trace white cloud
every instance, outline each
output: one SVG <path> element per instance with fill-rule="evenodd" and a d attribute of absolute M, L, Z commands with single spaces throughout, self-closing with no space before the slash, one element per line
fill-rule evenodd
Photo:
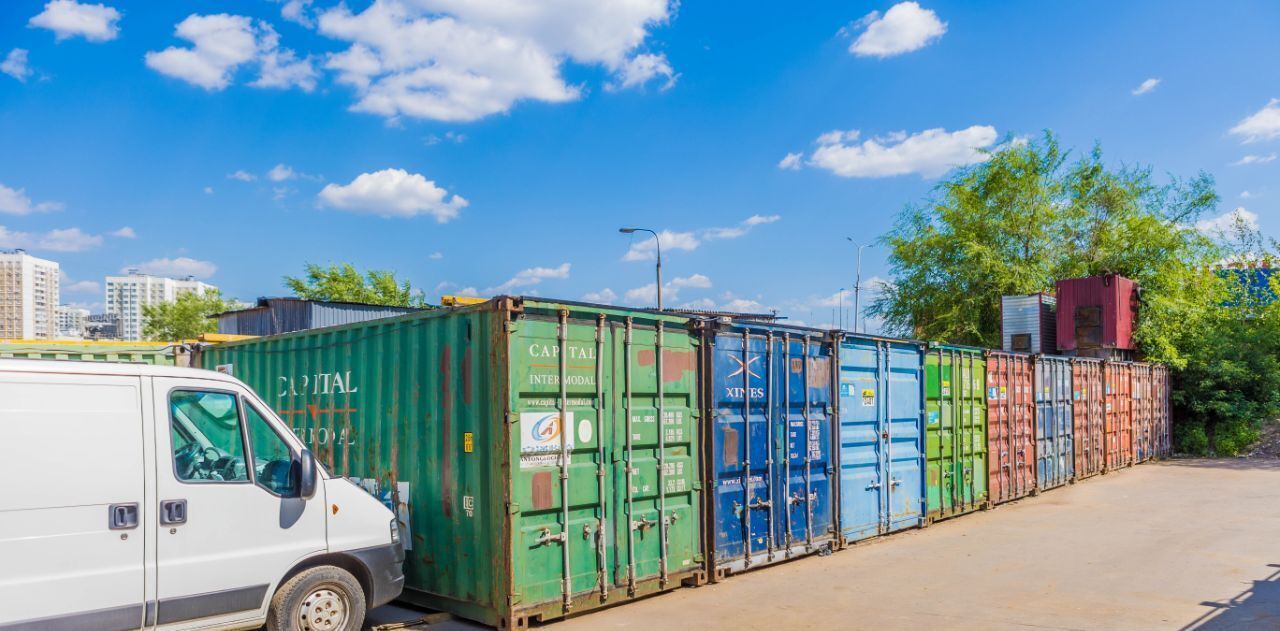
<path fill-rule="evenodd" d="M 227 175 L 227 178 L 247 182 L 256 181 L 257 176 L 242 170 L 239 170 Z"/>
<path fill-rule="evenodd" d="M 1269 140 L 1280 137 L 1280 99 L 1273 98 L 1262 109 L 1243 119 L 1228 131 L 1229 133 L 1242 137 L 1245 144 L 1264 140 Z"/>
<path fill-rule="evenodd" d="M 212 186 L 207 186 L 203 188 L 203 192 L 207 194 L 214 194 L 214 190 Z"/>
<path fill-rule="evenodd" d="M 984 161 L 987 157 L 980 149 L 991 147 L 997 138 L 996 130 L 990 126 L 975 125 L 952 133 L 940 128 L 929 129 L 908 136 L 905 132 L 895 132 L 879 138 L 869 139 L 859 144 L 850 141 L 857 138 L 857 131 L 845 132 L 840 135 L 830 132 L 819 137 L 818 146 L 807 161 L 809 165 L 828 170 L 842 177 L 875 178 L 917 173 L 926 178 L 939 176 L 954 167 L 969 165 Z"/>
<path fill-rule="evenodd" d="M 512 278 L 500 285 L 484 290 L 488 294 L 505 294 L 519 288 L 534 286 L 540 284 L 545 280 L 552 279 L 568 279 L 571 265 L 567 262 L 553 268 L 541 267 L 528 268 L 519 272 Z"/>
<path fill-rule="evenodd" d="M 72 293 L 95 294 L 101 291 L 101 287 L 98 282 L 89 280 L 74 281 L 64 270 L 60 270 L 60 291 L 63 293 Z"/>
<path fill-rule="evenodd" d="M 199 16 L 193 13 L 175 27 L 175 36 L 193 43 L 189 48 L 172 46 L 162 51 L 150 51 L 145 54 L 146 65 L 156 71 L 212 91 L 222 90 L 230 85 L 237 68 L 255 62 L 259 65 L 260 75 L 251 85 L 257 87 L 280 88 L 299 87 L 305 91 L 314 90 L 317 74 L 309 58 L 299 60 L 292 50 L 279 48 L 279 36 L 268 23 L 260 21 L 256 23 L 249 17 L 224 14 Z"/>
<path fill-rule="evenodd" d="M 1148 78 L 1130 92 L 1136 96 L 1146 94 L 1152 90 L 1160 84 L 1161 80 L 1160 78 Z"/>
<path fill-rule="evenodd" d="M 605 304 L 613 304 L 617 299 L 617 294 L 609 288 L 605 288 L 599 291 L 589 292 L 582 296 L 582 300 L 589 302 Z"/>
<path fill-rule="evenodd" d="M 624 301 L 628 304 L 635 305 L 652 304 L 656 304 L 657 287 L 656 283 L 647 283 L 649 284 L 626 291 L 624 295 Z M 674 295 L 669 298 L 675 300 Z"/>
<path fill-rule="evenodd" d="M 0 71 L 24 83 L 32 73 L 28 65 L 28 50 L 14 47 L 0 64 Z"/>
<path fill-rule="evenodd" d="M 111 236 L 130 239 L 135 239 L 137 236 L 136 232 L 130 226 L 124 226 L 110 233 Z"/>
<path fill-rule="evenodd" d="M 95 248 L 102 244 L 103 238 L 99 235 L 88 234 L 77 228 L 55 229 L 45 233 L 33 233 L 9 231 L 5 226 L 0 226 L 0 248 L 17 248 L 33 250 L 41 250 L 57 252 L 79 252 Z"/>
<path fill-rule="evenodd" d="M 1245 190 L 1240 193 L 1239 197 L 1242 199 L 1248 199 L 1254 197 L 1254 196 L 1250 191 L 1246 190 Z"/>
<path fill-rule="evenodd" d="M 684 309 L 708 311 L 717 309 L 718 305 L 716 301 L 713 298 L 706 297 L 685 302 L 680 305 L 680 308 Z"/>
<path fill-rule="evenodd" d="M 722 310 L 731 312 L 744 313 L 758 313 L 764 311 L 764 307 L 759 301 L 743 298 L 735 298 L 724 303 L 721 307 Z"/>
<path fill-rule="evenodd" d="M 800 170 L 802 158 L 802 153 L 787 153 L 781 161 L 777 165 L 778 168 L 784 170 Z"/>
<path fill-rule="evenodd" d="M 434 134 L 427 136 L 424 140 L 426 145 L 431 146 L 447 141 L 459 144 L 465 141 L 467 137 L 465 134 L 452 131 L 446 131 L 441 137 Z"/>
<path fill-rule="evenodd" d="M 694 232 L 675 232 L 668 230 L 659 231 L 661 248 L 664 252 L 677 251 L 692 251 L 698 248 L 703 241 L 732 239 L 744 236 L 755 226 L 776 222 L 781 219 L 780 215 L 753 215 L 736 226 L 707 228 Z M 625 261 L 654 260 L 659 241 L 651 236 L 640 241 L 633 242 L 623 259 Z"/>
<path fill-rule="evenodd" d="M 12 189 L 0 183 L 0 213 L 18 215 L 25 215 L 34 213 L 60 210 L 65 206 L 60 202 L 50 201 L 35 203 L 26 195 L 24 189 Z"/>
<path fill-rule="evenodd" d="M 664 284 L 663 289 L 664 304 L 671 304 L 677 302 L 682 289 L 706 289 L 712 287 L 712 283 L 708 276 L 700 274 L 694 274 L 687 277 L 678 277 Z M 649 283 L 648 284 L 626 291 L 624 295 L 624 302 L 628 304 L 637 305 L 655 304 L 657 297 L 657 283 Z"/>
<path fill-rule="evenodd" d="M 1257 231 L 1259 227 L 1257 214 L 1242 207 L 1238 207 L 1233 210 L 1217 217 L 1196 222 L 1196 229 L 1211 236 L 1219 237 L 1229 235 L 1235 232 L 1239 227 L 1249 231 Z"/>
<path fill-rule="evenodd" d="M 293 179 L 298 176 L 290 166 L 280 163 L 268 171 L 267 178 L 275 182 L 279 182 Z"/>
<path fill-rule="evenodd" d="M 294 190 L 286 186 L 272 187 L 272 199 L 275 201 L 281 201 L 289 194 Z"/>
<path fill-rule="evenodd" d="M 129 265 L 122 269 L 120 273 L 125 273 L 130 269 L 135 268 L 144 273 L 160 276 L 180 278 L 188 276 L 204 279 L 211 277 L 217 271 L 217 266 L 211 262 L 194 259 L 187 257 L 179 257 L 175 258 L 157 258 L 141 263 Z"/>
<path fill-rule="evenodd" d="M 329 56 L 326 66 L 338 73 L 338 81 L 354 87 L 357 99 L 350 109 L 385 116 L 464 122 L 507 111 L 519 101 L 530 100 L 557 103 L 578 99 L 582 87 L 568 84 L 560 73 L 566 62 L 605 67 L 614 77 L 611 87 L 635 87 L 657 77 L 666 77 L 668 85 L 677 77 L 664 56 L 639 51 L 651 28 L 668 22 L 672 8 L 668 0 L 517 2 L 506 0 L 377 0 L 356 14 L 343 3 L 325 11 L 318 18 L 319 33 L 351 44 L 346 50 Z"/>
<path fill-rule="evenodd" d="M 678 277 L 672 280 L 670 284 L 672 288 L 710 288 L 712 285 L 711 280 L 707 276 L 700 274 L 694 274 L 687 277 Z"/>
<path fill-rule="evenodd" d="M 1252 154 L 1243 156 L 1241 159 L 1235 162 L 1231 163 L 1231 166 L 1241 166 L 1255 164 L 1263 164 L 1271 162 L 1277 159 L 1277 153 L 1273 152 L 1265 155 L 1256 155 Z"/>
<path fill-rule="evenodd" d="M 431 260 L 440 260 L 444 258 L 443 252 L 435 251 L 427 257 Z"/>
<path fill-rule="evenodd" d="M 440 224 L 456 218 L 460 210 L 468 205 L 468 201 L 456 193 L 450 198 L 448 192 L 420 174 L 411 174 L 402 169 L 386 169 L 359 175 L 348 185 L 328 184 L 320 192 L 318 198 L 321 204 L 334 208 L 353 212 L 374 214 L 383 217 L 412 217 L 423 214 L 432 215 Z"/>
<path fill-rule="evenodd" d="M 312 0 L 286 0 L 281 9 L 281 16 L 286 20 L 294 22 L 308 28 L 314 28 L 314 21 L 310 15 L 309 11 Z"/>
<path fill-rule="evenodd" d="M 944 34 L 948 24 L 939 20 L 934 11 L 921 8 L 917 2 L 902 2 L 893 6 L 882 16 L 873 11 L 859 21 L 858 26 L 865 26 L 865 31 L 849 46 L 849 51 L 855 55 L 885 58 L 921 49 Z"/>
<path fill-rule="evenodd" d="M 56 42 L 80 35 L 90 42 L 104 42 L 117 38 L 119 31 L 117 23 L 122 15 L 114 8 L 99 4 L 82 4 L 72 0 L 52 0 L 45 5 L 43 11 L 30 19 L 28 23 L 29 27 L 45 28 L 54 32 Z"/>

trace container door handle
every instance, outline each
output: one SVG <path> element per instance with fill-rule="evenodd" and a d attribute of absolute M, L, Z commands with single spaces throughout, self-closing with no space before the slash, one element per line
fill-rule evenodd
<path fill-rule="evenodd" d="M 165 500 L 160 503 L 160 523 L 163 525 L 176 525 L 186 523 L 187 519 L 187 502 L 184 498 L 174 500 Z"/>
<path fill-rule="evenodd" d="M 109 505 L 109 528 L 112 530 L 123 530 L 136 528 L 138 525 L 139 503 L 123 503 Z"/>

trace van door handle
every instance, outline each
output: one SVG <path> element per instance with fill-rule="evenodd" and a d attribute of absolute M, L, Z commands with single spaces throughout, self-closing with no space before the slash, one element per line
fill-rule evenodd
<path fill-rule="evenodd" d="M 174 525 L 186 523 L 187 519 L 187 502 L 184 498 L 174 500 L 165 500 L 160 503 L 160 523 L 163 525 Z"/>
<path fill-rule="evenodd" d="M 109 505 L 109 528 L 112 530 L 123 530 L 136 528 L 138 525 L 138 515 L 139 503 L 124 503 L 122 504 L 113 504 Z"/>

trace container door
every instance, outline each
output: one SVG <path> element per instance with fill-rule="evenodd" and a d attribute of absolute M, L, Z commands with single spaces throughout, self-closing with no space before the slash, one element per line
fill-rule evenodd
<path fill-rule="evenodd" d="M 922 469 L 924 459 L 923 432 L 924 407 L 922 379 L 923 375 L 922 354 L 918 346 L 885 342 L 880 353 L 884 360 L 881 385 L 887 405 L 884 414 L 887 419 L 888 441 L 884 456 L 887 485 L 885 531 L 892 531 L 920 525 L 923 520 L 923 501 L 924 481 Z"/>
<path fill-rule="evenodd" d="M 744 330 L 717 333 L 711 353 L 711 393 L 712 456 L 714 517 L 714 556 L 717 567 L 746 568 L 759 561 L 753 557 L 764 554 L 764 561 L 772 560 L 780 545 L 776 538 L 777 507 L 783 506 L 783 496 L 777 490 L 774 469 L 781 462 L 773 454 L 779 450 L 780 419 L 776 417 L 774 372 L 780 362 L 774 359 L 772 335 L 753 335 Z"/>
<path fill-rule="evenodd" d="M 953 405 L 952 369 L 950 355 L 942 349 L 928 351 L 926 358 L 926 452 L 927 456 L 926 479 L 926 504 L 929 517 L 939 516 L 950 509 L 954 496 L 952 480 L 952 447 L 955 428 Z"/>
<path fill-rule="evenodd" d="M 985 362 L 977 352 L 967 352 L 958 359 L 963 362 L 960 368 L 962 407 L 959 420 L 962 428 L 964 442 L 958 447 L 959 465 L 955 475 L 962 487 L 960 501 L 964 510 L 973 510 L 988 500 L 987 476 L 988 464 L 987 413 L 985 397 Z"/>
<path fill-rule="evenodd" d="M 840 404 L 841 530 L 845 541 L 855 541 L 875 536 L 885 531 L 887 474 L 890 470 L 888 424 L 885 419 L 887 405 L 891 405 L 883 390 L 887 382 L 882 372 L 884 350 L 877 341 L 859 338 L 844 337 L 840 352 Z"/>
<path fill-rule="evenodd" d="M 780 476 L 777 483 L 786 509 L 782 515 L 780 537 L 785 548 L 799 547 L 810 552 L 821 542 L 834 536 L 833 502 L 831 476 L 833 472 L 830 448 L 833 412 L 831 393 L 833 354 L 826 338 L 784 332 L 781 337 L 782 363 L 777 388 L 782 392 L 776 414 L 785 422 L 781 444 L 783 451 L 774 453 L 783 466 L 774 471 Z"/>

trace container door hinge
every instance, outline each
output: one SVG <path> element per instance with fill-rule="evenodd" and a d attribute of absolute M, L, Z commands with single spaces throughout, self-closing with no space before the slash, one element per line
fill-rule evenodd
<path fill-rule="evenodd" d="M 520 511 L 520 504 L 512 502 L 507 503 L 508 514 L 518 514 Z"/>
<path fill-rule="evenodd" d="M 698 491 L 702 490 L 703 486 L 701 482 L 699 481 L 695 481 L 692 485 L 692 489 L 696 491 Z"/>

